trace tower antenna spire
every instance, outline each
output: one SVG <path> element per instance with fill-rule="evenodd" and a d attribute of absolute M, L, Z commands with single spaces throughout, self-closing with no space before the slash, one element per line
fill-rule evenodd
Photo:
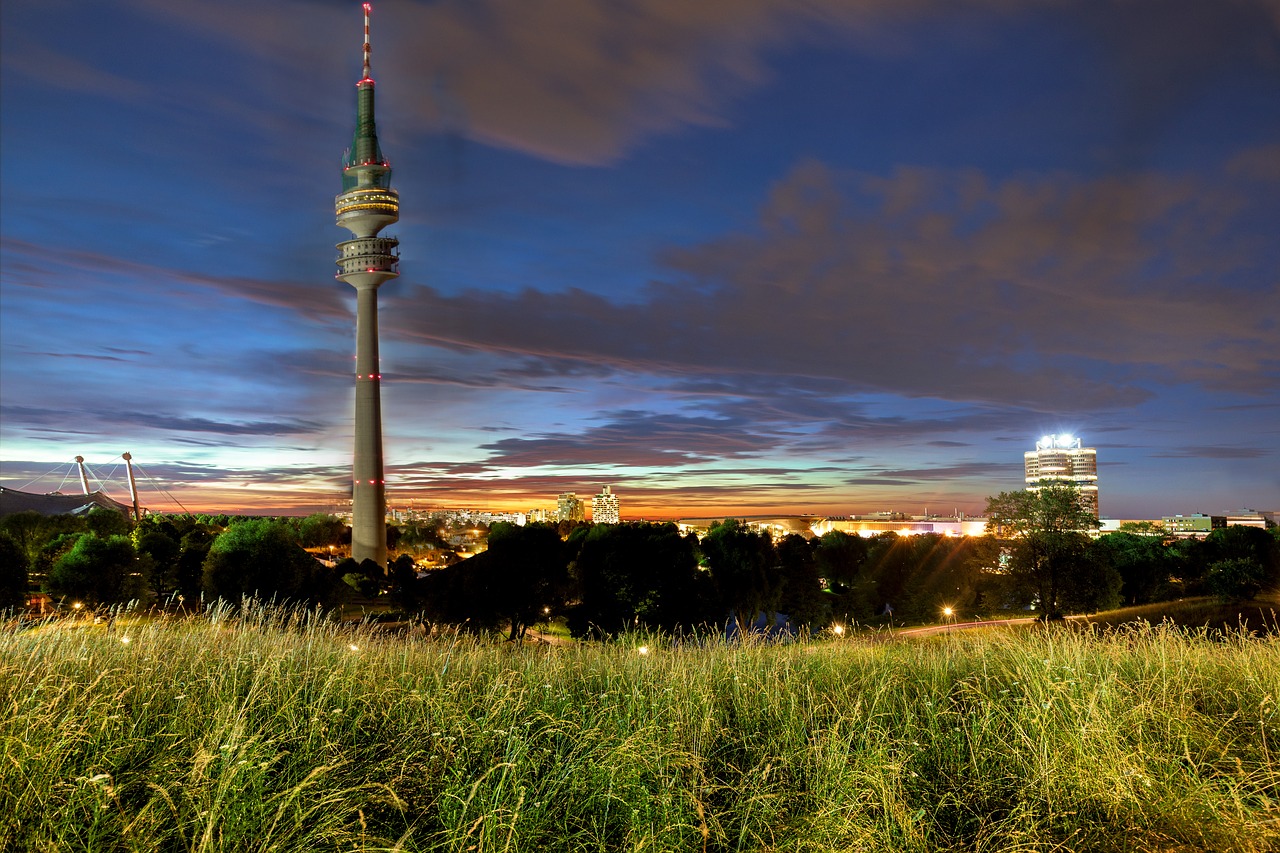
<path fill-rule="evenodd" d="M 364 18 L 363 64 L 363 80 L 371 80 L 371 56 L 370 23 L 371 3 L 366 2 L 363 4 Z"/>

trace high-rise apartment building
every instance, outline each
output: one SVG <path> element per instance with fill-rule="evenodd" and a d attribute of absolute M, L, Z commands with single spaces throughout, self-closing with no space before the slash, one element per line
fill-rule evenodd
<path fill-rule="evenodd" d="M 1065 483 L 1073 485 L 1079 490 L 1083 504 L 1097 517 L 1099 512 L 1098 495 L 1096 449 L 1083 447 L 1080 438 L 1066 434 L 1044 436 L 1036 442 L 1036 450 L 1024 453 L 1026 488 L 1033 491 L 1044 485 L 1052 483 Z"/>
<path fill-rule="evenodd" d="M 575 493 L 559 493 L 557 500 L 557 521 L 585 521 L 585 503 L 577 497 Z"/>
<path fill-rule="evenodd" d="M 612 494 L 611 487 L 606 485 L 602 487 L 602 492 L 594 496 L 592 502 L 592 523 L 619 524 L 619 505 L 617 496 Z"/>

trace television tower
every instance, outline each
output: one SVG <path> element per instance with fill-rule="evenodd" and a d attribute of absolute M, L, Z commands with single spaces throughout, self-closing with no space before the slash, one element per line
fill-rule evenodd
<path fill-rule="evenodd" d="M 377 290 L 382 283 L 398 275 L 398 239 L 377 236 L 384 227 L 398 221 L 398 193 L 390 187 L 391 170 L 380 149 L 376 133 L 374 109 L 375 83 L 371 75 L 369 26 L 371 3 L 364 3 L 363 75 L 356 85 L 357 97 L 356 125 L 351 146 L 343 162 L 342 192 L 335 197 L 336 224 L 349 230 L 354 238 L 338 244 L 337 278 L 357 288 L 356 361 L 356 386 L 354 420 L 352 556 L 358 563 L 369 558 L 385 571 L 387 566 L 385 486 L 380 401 L 380 373 L 378 349 Z"/>

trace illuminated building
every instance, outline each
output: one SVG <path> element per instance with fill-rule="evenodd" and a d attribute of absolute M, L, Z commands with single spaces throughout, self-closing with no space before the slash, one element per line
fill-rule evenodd
<path fill-rule="evenodd" d="M 371 75 L 369 27 L 370 3 L 364 3 L 363 75 L 357 84 L 357 117 L 352 143 L 342 165 L 342 191 L 335 199 L 336 224 L 349 230 L 354 238 L 338 244 L 337 278 L 357 288 L 357 301 L 352 519 L 352 557 L 358 562 L 369 558 L 385 570 L 387 564 L 385 487 L 380 402 L 380 372 L 378 348 L 377 287 L 398 275 L 398 239 L 377 236 L 384 227 L 398 221 L 398 193 L 390 187 L 391 168 L 380 150 L 376 130 L 374 108 L 375 83 Z"/>
<path fill-rule="evenodd" d="M 952 537 L 961 536 L 982 536 L 986 531 L 986 519 L 969 517 L 939 518 L 909 517 L 903 520 L 888 520 L 866 516 L 830 517 L 819 519 L 811 523 L 810 528 L 815 536 L 820 537 L 833 530 L 868 538 L 891 532 L 901 536 L 910 536 L 935 533 Z"/>
<path fill-rule="evenodd" d="M 1200 513 L 1195 513 L 1190 515 L 1176 515 L 1163 517 L 1161 521 L 1164 529 L 1168 534 L 1182 538 L 1194 537 L 1203 538 L 1216 529 L 1226 528 L 1227 524 L 1225 516 L 1213 516 Z"/>
<path fill-rule="evenodd" d="M 1036 442 L 1036 450 L 1024 453 L 1026 489 L 1034 491 L 1045 484 L 1064 483 L 1075 486 L 1079 491 L 1083 504 L 1094 516 L 1098 516 L 1098 495 L 1096 449 L 1082 447 L 1081 438 L 1066 434 L 1044 436 Z"/>
<path fill-rule="evenodd" d="M 577 498 L 576 493 L 560 493 L 557 498 L 557 521 L 585 521 L 585 504 L 581 499 Z"/>
<path fill-rule="evenodd" d="M 602 487 L 602 492 L 594 496 L 592 502 L 592 521 L 596 523 L 615 524 L 619 523 L 619 505 L 617 496 L 612 494 L 611 487 L 606 485 Z"/>
<path fill-rule="evenodd" d="M 1228 512 L 1225 516 L 1225 526 L 1241 526 L 1256 527 L 1264 529 L 1275 526 L 1275 514 L 1271 512 L 1262 512 L 1247 508 L 1243 508 L 1237 511 Z"/>

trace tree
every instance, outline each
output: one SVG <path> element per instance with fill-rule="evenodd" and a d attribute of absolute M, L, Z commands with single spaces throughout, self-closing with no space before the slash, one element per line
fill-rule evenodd
<path fill-rule="evenodd" d="M 875 595 L 874 584 L 867 575 L 869 544 L 863 537 L 834 530 L 825 534 L 818 540 L 814 556 L 820 576 L 824 578 L 831 595 L 832 617 L 839 621 L 852 621 L 866 619 L 877 613 L 872 599 Z"/>
<path fill-rule="evenodd" d="M 988 498 L 986 511 L 988 531 L 1006 542 L 1011 551 L 1009 564 L 1010 574 L 1017 583 L 1034 590 L 1039 599 L 1042 619 L 1056 618 L 1061 615 L 1059 599 L 1067 573 L 1071 571 L 1088 539 L 1083 531 L 1098 528 L 1098 520 L 1084 504 L 1076 487 L 1065 483 L 1051 483 L 1034 490 L 1007 492 Z"/>
<path fill-rule="evenodd" d="M 1070 569 L 1063 575 L 1058 602 L 1064 611 L 1079 613 L 1094 613 L 1114 609 L 1122 603 L 1121 591 L 1123 586 L 1123 578 L 1110 561 L 1110 552 L 1096 542 L 1083 535 L 1077 535 L 1071 541 L 1076 550 L 1066 556 Z"/>
<path fill-rule="evenodd" d="M 758 614 L 776 614 L 782 587 L 782 575 L 773 543 L 766 532 L 750 530 L 743 521 L 729 519 L 713 525 L 700 544 L 722 601 L 736 616 L 739 626 L 745 628 L 754 622 Z"/>
<path fill-rule="evenodd" d="M 967 537 L 951 537 L 938 533 L 927 533 L 903 538 L 910 541 L 908 571 L 899 594 L 899 616 L 932 621 L 944 615 L 944 608 L 950 607 L 952 614 L 973 614 L 978 610 L 980 589 L 983 585 L 983 574 L 976 561 L 978 546 L 974 539 Z"/>
<path fill-rule="evenodd" d="M 567 547 L 579 549 L 570 567 L 579 600 L 569 613 L 569 627 L 575 636 L 607 636 L 639 625 L 671 633 L 714 621 L 719 617 L 709 576 L 698 568 L 695 550 L 696 538 L 682 537 L 675 525 L 627 522 L 615 525 L 593 525 L 579 537 L 576 530 Z"/>
<path fill-rule="evenodd" d="M 119 511 L 96 505 L 85 517 L 88 530 L 105 539 L 117 535 L 125 535 L 129 533 L 131 525 L 129 519 Z"/>
<path fill-rule="evenodd" d="M 412 521 L 402 528 L 398 546 L 404 550 L 410 550 L 416 553 L 432 550 L 448 550 L 449 546 L 446 540 L 440 536 L 437 524 L 433 519 L 427 522 Z"/>
<path fill-rule="evenodd" d="M 803 537 L 797 534 L 790 534 L 778 543 L 777 550 L 783 581 L 783 587 L 780 599 L 780 609 L 787 614 L 793 626 L 809 628 L 827 624 L 830 616 L 829 602 L 823 592 L 813 546 Z"/>
<path fill-rule="evenodd" d="M 0 532 L 0 610 L 24 606 L 28 589 L 28 571 L 29 563 L 26 554 L 8 533 Z"/>
<path fill-rule="evenodd" d="M 914 573 L 917 554 L 911 538 L 888 531 L 873 536 L 868 544 L 868 555 L 862 571 L 865 582 L 862 590 L 871 605 L 871 612 L 876 615 L 893 612 L 899 620 L 914 616 L 905 601 L 909 580 Z"/>
<path fill-rule="evenodd" d="M 0 519 L 0 531 L 10 536 L 26 557 L 29 571 L 41 573 L 47 570 L 48 565 L 42 565 L 41 554 L 49 542 L 61 535 L 82 532 L 87 529 L 83 517 L 65 515 L 45 516 L 37 512 L 29 510 L 11 514 Z"/>
<path fill-rule="evenodd" d="M 494 523 L 489 534 L 488 550 L 447 568 L 430 572 L 419 584 L 417 590 L 430 615 L 441 620 L 460 624 L 466 622 L 477 627 L 509 626 L 509 639 L 523 639 L 528 627 L 544 617 L 544 609 L 558 609 L 563 606 L 568 580 L 565 547 L 554 525 L 536 523 L 521 527 L 505 522 Z"/>
<path fill-rule="evenodd" d="M 1175 568 L 1173 554 L 1158 536 L 1147 534 L 1137 534 L 1123 531 L 1102 536 L 1095 543 L 1122 579 L 1120 594 L 1124 604 L 1131 606 L 1166 600 L 1175 596 L 1176 589 L 1172 581 Z"/>
<path fill-rule="evenodd" d="M 365 598 L 374 598 L 379 594 L 387 580 L 388 573 L 373 560 L 367 557 L 358 563 L 352 558 L 348 557 L 338 564 L 333 574 L 345 585 Z"/>
<path fill-rule="evenodd" d="M 554 523 L 556 527 L 558 534 L 562 539 L 568 539 L 577 530 L 590 527 L 591 523 L 584 520 L 573 520 L 563 519 Z"/>
<path fill-rule="evenodd" d="M 47 591 L 57 595 L 81 599 L 92 604 L 111 604 L 139 597 L 145 590 L 137 554 L 128 536 L 116 535 L 105 538 L 91 532 L 80 536 L 70 550 L 59 558 L 47 575 L 45 584 Z"/>
<path fill-rule="evenodd" d="M 1267 572 L 1259 562 L 1253 559 L 1236 557 L 1217 561 L 1209 566 L 1205 579 L 1209 591 L 1223 601 L 1238 600 L 1252 600 L 1263 588 L 1267 578 Z"/>
<path fill-rule="evenodd" d="M 195 602 L 202 592 L 203 566 L 216 535 L 204 524 L 195 519 L 193 524 L 180 540 L 180 552 L 175 569 L 177 592 L 189 602 Z"/>
<path fill-rule="evenodd" d="M 851 586 L 855 583 L 868 554 L 868 544 L 861 536 L 851 535 L 839 530 L 831 530 L 819 539 L 814 556 L 821 577 L 825 578 L 832 591 L 838 593 Z"/>
<path fill-rule="evenodd" d="M 509 640 L 523 639 L 528 627 L 543 617 L 545 608 L 558 608 L 562 605 L 568 578 L 564 545 L 556 528 L 544 523 L 520 526 L 506 522 L 494 523 L 488 534 L 488 550 L 478 557 L 484 557 L 481 575 L 483 594 L 495 612 L 510 624 Z"/>
<path fill-rule="evenodd" d="M 347 526 L 341 519 L 328 514 L 318 513 L 307 516 L 298 522 L 298 527 L 300 544 L 305 548 L 325 548 L 342 544 L 343 534 L 349 530 Z"/>
<path fill-rule="evenodd" d="M 156 594 L 162 597 L 178 591 L 178 563 L 181 553 L 181 545 L 163 530 L 156 527 L 150 529 L 140 528 L 134 531 L 133 539 L 138 553 L 148 555 L 153 562 L 150 578 L 151 587 Z"/>
<path fill-rule="evenodd" d="M 1280 582 L 1280 541 L 1262 528 L 1239 525 L 1233 525 L 1210 532 L 1203 542 L 1204 559 L 1209 567 L 1218 562 L 1228 560 L 1245 560 L 1256 564 L 1260 569 L 1259 588 L 1268 588 Z"/>
<path fill-rule="evenodd" d="M 212 596 L 235 601 L 246 595 L 262 598 L 308 599 L 312 597 L 320 567 L 317 561 L 302 548 L 291 525 L 283 521 L 271 519 L 254 519 L 239 522 L 229 527 L 212 542 L 203 566 L 203 588 Z"/>
<path fill-rule="evenodd" d="M 418 607 L 419 602 L 416 592 L 417 571 L 413 557 L 408 554 L 400 554 L 395 560 L 390 562 L 389 575 L 391 597 L 400 607 L 407 611 L 411 611 Z"/>

